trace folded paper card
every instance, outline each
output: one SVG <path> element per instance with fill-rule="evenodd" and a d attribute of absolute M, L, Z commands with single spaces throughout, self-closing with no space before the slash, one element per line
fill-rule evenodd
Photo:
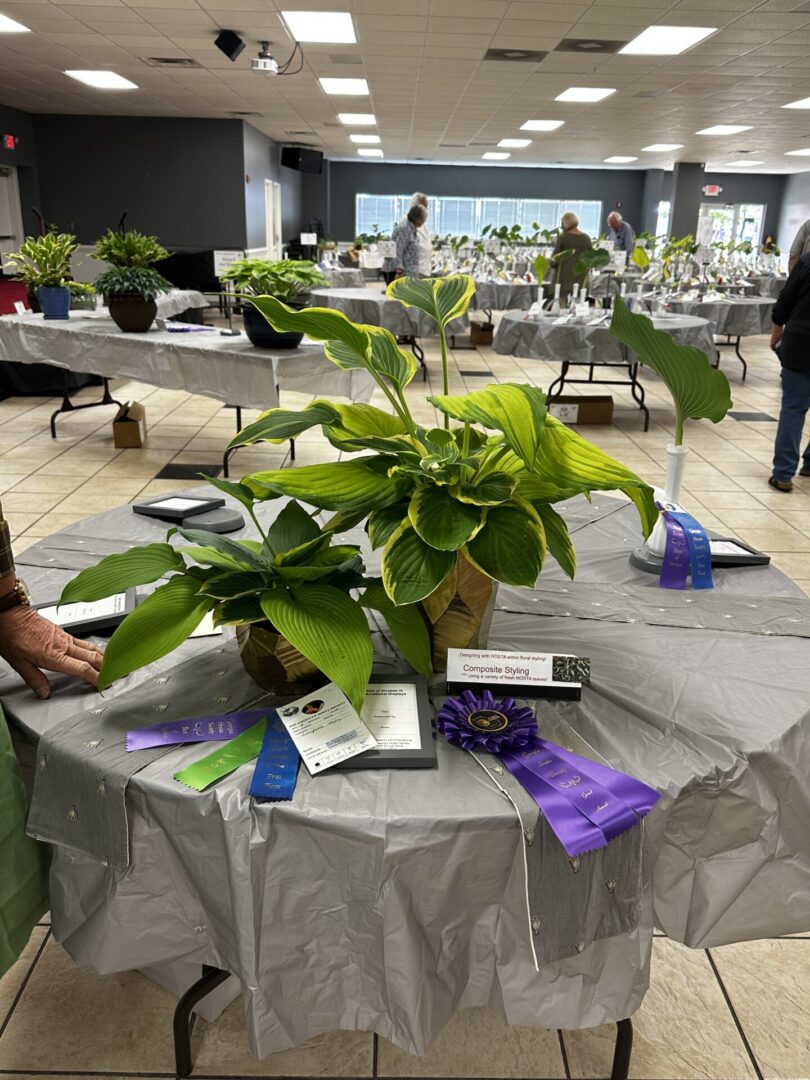
<path fill-rule="evenodd" d="M 524 697 L 540 697 L 569 700 L 580 700 L 582 684 L 590 680 L 590 661 L 586 658 L 566 654 L 530 653 L 450 648 L 448 652 L 447 667 L 447 693 L 456 693 L 468 687 L 489 687 L 502 693 L 509 693 Z"/>

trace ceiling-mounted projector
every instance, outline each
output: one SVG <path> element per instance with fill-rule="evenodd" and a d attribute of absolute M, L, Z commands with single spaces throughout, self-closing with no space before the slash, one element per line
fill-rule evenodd
<path fill-rule="evenodd" d="M 269 51 L 269 42 L 262 42 L 260 51 L 257 57 L 252 59 L 252 70 L 262 72 L 276 76 L 279 72 L 279 64 Z"/>

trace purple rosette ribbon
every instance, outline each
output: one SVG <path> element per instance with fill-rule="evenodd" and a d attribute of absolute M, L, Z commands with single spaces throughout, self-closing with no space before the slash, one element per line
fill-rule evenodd
<path fill-rule="evenodd" d="M 447 739 L 470 751 L 485 750 L 494 754 L 535 801 L 569 856 L 574 857 L 607 845 L 609 841 L 637 824 L 661 798 L 656 790 L 626 774 L 584 758 L 538 736 L 534 714 L 530 709 L 517 706 L 511 697 L 497 703 L 489 690 L 478 696 L 468 689 L 460 697 L 448 699 L 439 712 L 437 726 Z"/>

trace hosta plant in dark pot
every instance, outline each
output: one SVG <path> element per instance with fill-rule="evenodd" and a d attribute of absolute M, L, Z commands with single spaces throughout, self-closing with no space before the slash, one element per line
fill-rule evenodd
<path fill-rule="evenodd" d="M 6 255 L 6 259 L 15 269 L 17 278 L 25 283 L 32 301 L 36 299 L 38 306 L 46 320 L 68 320 L 71 300 L 69 285 L 71 274 L 70 259 L 77 246 L 76 237 L 70 234 L 51 232 L 39 237 L 27 237 L 16 253 Z"/>
<path fill-rule="evenodd" d="M 155 237 L 143 234 L 135 230 L 117 231 L 110 230 L 96 242 L 94 254 L 97 259 L 110 263 L 112 267 L 96 278 L 95 289 L 106 297 L 111 317 L 123 332 L 147 332 L 157 313 L 156 297 L 170 290 L 171 285 L 151 264 L 168 257 L 168 253 Z"/>
<path fill-rule="evenodd" d="M 235 626 L 244 668 L 261 687 L 278 695 L 300 695 L 332 679 L 360 709 L 372 666 L 372 644 L 364 607 L 382 614 L 402 655 L 420 672 L 430 674 L 429 638 L 424 621 L 416 606 L 394 607 L 378 579 L 366 577 L 358 546 L 333 542 L 333 529 L 322 529 L 296 501 L 286 502 L 265 531 L 255 517 L 253 493 L 244 485 L 211 478 L 211 482 L 240 501 L 253 518 L 259 540 L 237 540 L 200 529 L 170 529 L 186 546 L 156 543 L 132 548 L 124 554 L 110 556 L 76 576 L 66 587 L 59 603 L 99 600 L 127 588 L 168 578 L 121 623 L 107 646 L 99 680 L 100 690 L 137 668 L 157 660 L 182 644 L 210 611 L 216 625 Z"/>
<path fill-rule="evenodd" d="M 245 259 L 234 262 L 221 276 L 220 280 L 232 283 L 234 290 L 239 297 L 250 302 L 243 304 L 243 315 L 246 334 L 253 345 L 260 348 L 275 349 L 297 348 L 303 337 L 303 332 L 285 332 L 276 330 L 253 305 L 252 298 L 258 296 L 269 295 L 293 307 L 303 307 L 306 302 L 306 295 L 311 288 L 329 284 L 313 262 L 306 260 L 293 260 L 271 261 L 260 259 Z"/>
<path fill-rule="evenodd" d="M 415 357 L 399 348 L 391 333 L 375 326 L 353 324 L 341 312 L 313 307 L 296 313 L 273 297 L 255 297 L 254 304 L 279 331 L 300 331 L 325 342 L 325 355 L 339 367 L 368 369 L 388 401 L 390 409 L 317 400 L 300 411 L 272 408 L 235 437 L 232 445 L 285 441 L 317 425 L 343 456 L 336 462 L 256 472 L 241 481 L 259 500 L 286 495 L 335 514 L 328 526 L 339 530 L 364 522 L 372 548 L 382 548 L 381 575 L 386 597 L 394 605 L 419 605 L 430 632 L 434 667 L 444 668 L 447 648 L 483 645 L 497 582 L 533 587 L 548 552 L 573 577 L 576 557 L 566 524 L 552 504 L 595 490 L 621 489 L 636 503 L 645 537 L 658 518 L 651 488 L 634 473 L 548 414 L 544 391 L 532 385 L 504 383 L 462 395 L 449 395 L 446 326 L 466 311 L 475 287 L 471 278 L 463 275 L 435 279 L 400 278 L 389 285 L 388 296 L 432 315 L 439 329 L 444 393 L 430 396 L 440 425 L 426 428 L 415 421 L 403 391 L 416 372 Z"/>

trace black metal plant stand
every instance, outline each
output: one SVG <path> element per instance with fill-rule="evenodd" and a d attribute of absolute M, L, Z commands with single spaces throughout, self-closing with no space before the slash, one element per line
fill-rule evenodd
<path fill-rule="evenodd" d="M 113 404 L 120 408 L 121 403 L 110 394 L 108 377 L 103 377 L 103 394 L 100 400 L 77 405 L 72 402 L 70 397 L 69 382 L 70 373 L 66 369 L 63 373 L 63 398 L 61 404 L 52 414 L 50 420 L 50 426 L 52 438 L 56 439 L 56 418 L 61 414 L 85 409 Z"/>
<path fill-rule="evenodd" d="M 587 365 L 564 360 L 562 365 L 560 374 L 548 389 L 547 399 L 549 403 L 562 394 L 566 384 L 620 385 L 629 386 L 634 400 L 644 415 L 644 432 L 649 431 L 650 416 L 649 411 L 645 403 L 645 389 L 638 380 L 638 362 L 602 363 L 591 363 Z M 596 368 L 624 368 L 628 374 L 628 379 L 594 379 L 594 373 Z M 577 367 L 585 366 L 589 367 L 588 378 L 569 378 L 569 370 L 572 366 Z"/>
<path fill-rule="evenodd" d="M 229 972 L 204 964 L 202 976 L 182 995 L 175 1009 L 173 1024 L 176 1076 L 177 1080 L 183 1080 L 191 1075 L 193 1067 L 191 1040 L 196 1018 L 192 1010 L 210 993 L 230 977 Z M 631 1018 L 627 1018 L 616 1022 L 617 1031 L 610 1080 L 628 1080 L 633 1042 L 633 1030 Z"/>

